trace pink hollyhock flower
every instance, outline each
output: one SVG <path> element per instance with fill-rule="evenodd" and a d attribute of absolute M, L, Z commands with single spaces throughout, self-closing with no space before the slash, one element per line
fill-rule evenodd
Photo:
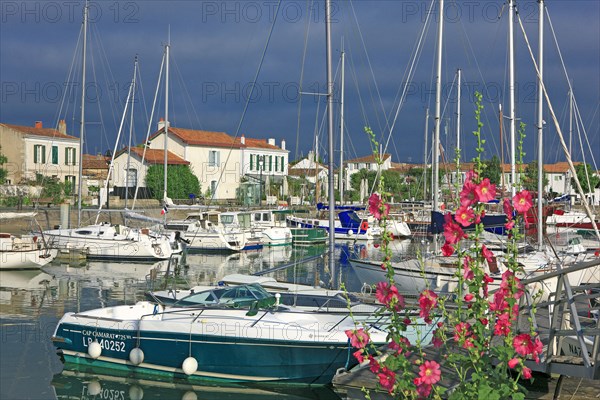
<path fill-rule="evenodd" d="M 482 254 L 488 263 L 493 263 L 495 257 L 492 251 L 491 251 L 484 245 L 482 245 Z"/>
<path fill-rule="evenodd" d="M 533 206 L 532 197 L 530 192 L 526 190 L 522 190 L 522 191 L 516 194 L 513 198 L 513 205 L 516 211 L 522 214 L 524 214 Z"/>
<path fill-rule="evenodd" d="M 493 300 L 489 302 L 491 312 L 492 311 L 502 312 L 508 308 L 508 303 L 506 300 L 505 294 L 500 290 L 494 293 L 494 295 Z"/>
<path fill-rule="evenodd" d="M 432 339 L 432 343 L 435 349 L 436 348 L 440 348 L 443 344 L 443 343 L 442 339 L 436 336 L 434 332 L 434 336 Z"/>
<path fill-rule="evenodd" d="M 473 294 L 469 293 L 464 296 L 464 300 L 468 302 L 472 301 L 474 297 Z"/>
<path fill-rule="evenodd" d="M 441 378 L 441 374 L 440 365 L 435 361 L 428 361 L 430 360 L 424 362 L 424 364 L 420 365 L 419 370 L 420 368 L 419 375 L 421 384 L 429 385 L 433 385 L 437 383 Z"/>
<path fill-rule="evenodd" d="M 455 220 L 461 225 L 465 227 L 467 227 L 472 224 L 475 217 L 475 215 L 473 209 L 469 207 L 468 207 L 463 206 L 459 207 L 455 214 Z"/>
<path fill-rule="evenodd" d="M 469 256 L 466 256 L 463 260 L 463 278 L 466 280 L 470 280 L 474 278 L 474 272 L 470 269 L 470 264 L 472 260 Z"/>
<path fill-rule="evenodd" d="M 532 344 L 532 354 L 536 363 L 539 363 L 539 355 L 542 354 L 543 350 L 543 344 L 539 338 L 537 336 Z"/>
<path fill-rule="evenodd" d="M 496 186 L 490 182 L 489 178 L 485 178 L 477 185 L 475 190 L 478 197 L 479 201 L 485 203 L 490 201 L 494 199 L 496 195 Z"/>
<path fill-rule="evenodd" d="M 430 395 L 432 390 L 432 386 L 430 385 L 422 384 L 418 384 L 416 388 L 417 393 L 420 398 L 426 398 Z"/>
<path fill-rule="evenodd" d="M 512 230 L 514 228 L 515 222 L 514 220 L 510 220 L 504 225 L 506 230 Z"/>
<path fill-rule="evenodd" d="M 407 317 L 405 319 L 404 317 L 403 323 L 408 326 L 409 325 L 412 323 L 411 319 Z"/>
<path fill-rule="evenodd" d="M 396 286 L 392 285 L 388 282 L 378 282 L 376 289 L 376 297 L 378 301 L 387 306 L 391 306 L 393 302 L 393 307 L 397 310 L 404 308 L 405 304 L 404 297 L 398 293 L 398 290 Z"/>
<path fill-rule="evenodd" d="M 471 182 L 477 179 L 478 179 L 478 175 L 476 171 L 472 170 L 468 170 L 465 177 L 465 182 Z"/>
<path fill-rule="evenodd" d="M 515 350 L 519 355 L 524 356 L 528 355 L 532 350 L 533 344 L 531 341 L 530 334 L 524 333 L 516 336 L 513 340 L 513 346 Z"/>
<path fill-rule="evenodd" d="M 451 244 L 455 244 L 459 242 L 462 238 L 466 237 L 465 233 L 459 225 L 453 222 L 444 224 L 444 236 L 447 243 Z"/>
<path fill-rule="evenodd" d="M 424 319 L 426 323 L 431 323 L 430 314 L 432 310 L 437 304 L 437 294 L 431 290 L 427 289 L 422 292 L 419 297 L 420 315 Z"/>
<path fill-rule="evenodd" d="M 347 336 L 350 340 L 353 347 L 359 349 L 363 348 L 368 344 L 369 340 L 369 336 L 367 332 L 365 332 L 363 328 L 361 328 L 355 331 L 351 330 L 346 330 L 345 332 Z"/>
<path fill-rule="evenodd" d="M 454 252 L 454 247 L 447 242 L 441 247 L 441 249 L 443 256 L 448 257 L 452 256 L 452 255 Z"/>
<path fill-rule="evenodd" d="M 377 193 L 373 193 L 369 199 L 369 212 L 373 215 L 375 219 L 380 219 L 384 216 L 388 216 L 390 208 L 389 204 L 383 204 L 381 196 Z"/>
<path fill-rule="evenodd" d="M 377 373 L 380 371 L 381 367 L 378 361 L 371 355 L 368 356 L 369 362 L 369 367 L 371 372 L 373 373 Z"/>
<path fill-rule="evenodd" d="M 513 209 L 509 199 L 508 198 L 504 198 L 503 203 L 503 210 L 504 212 L 507 216 L 509 220 L 512 220 L 513 216 Z"/>
<path fill-rule="evenodd" d="M 498 336 L 507 336 L 510 332 L 511 326 L 509 313 L 505 312 L 498 317 L 494 326 L 494 334 Z"/>
<path fill-rule="evenodd" d="M 382 387 L 383 388 L 387 390 L 391 393 L 393 390 L 394 385 L 396 381 L 396 375 L 393 371 L 386 367 L 384 367 L 378 375 L 379 382 Z"/>
<path fill-rule="evenodd" d="M 357 350 L 357 351 L 353 353 L 353 355 L 357 360 L 360 364 L 361 363 L 364 361 L 364 356 L 362 350 Z"/>
<path fill-rule="evenodd" d="M 454 333 L 454 339 L 456 342 L 460 342 L 461 340 L 466 338 L 471 335 L 470 329 L 471 327 L 469 323 L 464 322 L 460 322 L 455 326 Z"/>
<path fill-rule="evenodd" d="M 520 359 L 518 358 L 512 358 L 512 359 L 508 361 L 508 364 L 509 368 L 513 369 L 520 363 Z"/>
<path fill-rule="evenodd" d="M 462 189 L 459 195 L 461 206 L 468 207 L 473 205 L 478 202 L 478 197 L 476 191 L 476 185 L 471 181 L 466 181 L 464 184 Z"/>
<path fill-rule="evenodd" d="M 532 373 L 531 369 L 527 367 L 523 367 L 522 373 L 525 380 L 526 379 L 531 379 L 532 377 Z"/>
<path fill-rule="evenodd" d="M 483 326 L 487 326 L 489 322 L 489 320 L 487 318 L 483 317 L 484 318 L 480 318 L 479 321 Z"/>

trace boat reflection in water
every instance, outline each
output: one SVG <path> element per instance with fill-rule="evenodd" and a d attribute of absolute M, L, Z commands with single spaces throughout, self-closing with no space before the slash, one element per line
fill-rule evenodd
<path fill-rule="evenodd" d="M 116 375 L 114 371 L 104 371 L 98 368 L 88 369 L 72 364 L 66 364 L 62 373 L 54 376 L 51 383 L 54 390 L 56 399 L 82 400 L 95 399 L 129 399 L 133 400 L 152 399 L 187 400 L 225 400 L 229 399 L 250 400 L 272 399 L 301 400 L 317 399 L 322 400 L 338 400 L 339 398 L 332 390 L 326 387 L 272 387 L 260 385 L 215 385 L 190 384 L 183 380 L 159 380 L 155 377 L 145 379 L 143 376 Z"/>

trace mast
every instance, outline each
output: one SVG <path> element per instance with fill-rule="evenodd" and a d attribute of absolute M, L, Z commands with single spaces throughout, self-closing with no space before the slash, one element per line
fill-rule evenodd
<path fill-rule="evenodd" d="M 539 21 L 538 30 L 539 38 L 538 61 L 539 70 L 538 83 L 537 125 L 538 135 L 538 184 L 537 188 L 538 192 L 537 201 L 537 234 L 538 250 L 541 251 L 543 246 L 543 225 L 542 221 L 543 215 L 543 176 L 544 178 L 543 168 L 543 88 L 542 84 L 543 80 L 543 51 L 544 7 L 544 0 L 539 0 Z"/>
<path fill-rule="evenodd" d="M 510 157 L 511 163 L 511 192 L 513 197 L 516 193 L 516 146 L 515 142 L 516 132 L 515 101 L 515 85 L 514 62 L 514 13 L 515 9 L 514 4 L 514 0 L 508 0 L 509 4 L 509 83 L 509 108 L 510 130 L 510 149 L 511 153 Z"/>
<path fill-rule="evenodd" d="M 427 106 L 426 110 L 425 129 L 424 135 L 425 139 L 424 149 L 424 153 L 423 178 L 423 200 L 425 203 L 427 188 L 427 166 L 428 144 L 428 136 L 429 134 L 428 129 L 429 113 L 429 109 Z"/>
<path fill-rule="evenodd" d="M 169 96 L 169 60 L 170 40 L 170 36 L 168 42 L 165 47 L 165 110 L 165 121 L 164 128 L 165 132 L 164 141 L 164 184 L 163 201 L 166 205 L 167 195 L 167 164 L 168 158 L 167 154 L 168 150 L 168 134 L 169 118 L 168 114 Z M 166 218 L 166 212 L 165 214 L 165 220 Z"/>
<path fill-rule="evenodd" d="M 499 121 L 500 139 L 501 147 L 500 145 L 501 155 L 500 163 L 501 177 L 501 185 L 503 193 L 502 195 L 504 195 L 505 186 L 504 165 L 504 152 L 503 129 L 503 116 L 502 105 L 500 102 L 499 107 Z"/>
<path fill-rule="evenodd" d="M 440 128 L 441 106 L 441 84 L 442 62 L 442 49 L 443 27 L 443 16 L 444 0 L 439 0 L 439 23 L 437 43 L 437 59 L 436 94 L 435 105 L 436 105 L 434 118 L 435 124 L 435 133 L 433 145 L 433 158 L 432 163 L 434 164 L 433 173 L 433 210 L 437 210 L 439 207 L 439 162 Z"/>
<path fill-rule="evenodd" d="M 82 62 L 82 80 L 81 103 L 80 126 L 80 141 L 79 162 L 78 185 L 78 227 L 81 223 L 82 195 L 83 158 L 85 127 L 85 108 L 86 86 L 86 63 L 87 41 L 88 8 L 88 2 L 86 1 L 83 12 L 83 39 Z"/>
<path fill-rule="evenodd" d="M 460 159 L 461 158 L 460 135 L 461 111 L 461 70 L 460 67 L 457 71 L 457 113 L 456 132 L 457 142 L 456 146 L 458 155 L 457 160 L 457 170 L 459 174 L 458 177 L 460 177 Z M 460 184 L 460 178 L 459 179 Z"/>
<path fill-rule="evenodd" d="M 339 184 L 340 200 L 340 204 L 344 204 L 344 166 L 343 162 L 344 158 L 343 156 L 344 150 L 344 98 L 345 76 L 345 54 L 344 49 L 343 38 L 342 38 L 341 61 L 341 74 L 340 81 L 341 79 L 340 100 L 340 163 Z"/>
<path fill-rule="evenodd" d="M 128 153 L 126 169 L 126 174 L 125 178 L 126 180 L 125 203 L 125 209 L 127 209 L 129 193 L 129 183 L 130 159 L 131 147 L 133 132 L 133 115 L 135 100 L 135 89 L 137 73 L 138 63 L 138 58 L 136 54 L 134 62 L 134 74 L 132 82 L 133 92 L 132 91 L 131 110 L 130 127 L 128 149 Z"/>
<path fill-rule="evenodd" d="M 326 0 L 325 5 L 325 13 L 326 23 L 325 27 L 326 41 L 326 59 L 327 81 L 327 108 L 328 130 L 328 178 L 329 196 L 328 200 L 329 206 L 329 250 L 328 255 L 329 269 L 331 273 L 332 281 L 336 287 L 336 278 L 334 256 L 335 235 L 334 214 L 335 203 L 334 178 L 333 173 L 334 169 L 333 158 L 334 153 L 333 136 L 333 81 L 331 51 L 331 7 L 330 0 Z"/>

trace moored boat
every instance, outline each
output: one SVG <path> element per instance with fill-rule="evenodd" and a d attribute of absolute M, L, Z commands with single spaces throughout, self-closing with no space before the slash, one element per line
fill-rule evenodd
<path fill-rule="evenodd" d="M 7 233 L 0 233 L 0 270 L 17 269 L 38 269 L 51 262 L 57 255 L 59 251 L 55 248 L 49 247 L 46 242 L 33 235 L 24 235 L 20 237 Z"/>
<path fill-rule="evenodd" d="M 147 372 L 153 374 L 238 382 L 277 382 L 309 384 L 326 384 L 330 382 L 337 369 L 355 363 L 348 353 L 354 351 L 344 330 L 356 327 L 350 318 L 323 319 L 319 313 L 298 312 L 295 308 L 277 305 L 275 298 L 258 285 L 244 285 L 217 289 L 188 296 L 169 308 L 146 301 L 131 305 L 109 307 L 77 313 L 66 313 L 57 324 L 52 340 L 67 361 L 87 365 L 100 365 L 123 370 Z M 380 345 L 386 342 L 386 333 L 371 325 L 369 332 L 374 343 Z"/>

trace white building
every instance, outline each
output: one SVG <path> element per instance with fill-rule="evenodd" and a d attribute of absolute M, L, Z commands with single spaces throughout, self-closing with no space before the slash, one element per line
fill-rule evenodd
<path fill-rule="evenodd" d="M 374 154 L 369 155 L 345 161 L 346 167 L 346 187 L 349 188 L 351 187 L 351 176 L 358 172 L 362 169 L 366 169 L 370 171 L 377 171 L 378 167 L 377 161 Z M 383 161 L 381 165 L 381 170 L 387 170 L 392 168 L 391 154 L 386 153 L 382 155 Z"/>
<path fill-rule="evenodd" d="M 189 162 L 193 173 L 198 177 L 203 191 L 209 191 L 213 199 L 234 199 L 243 177 L 248 176 L 277 179 L 282 179 L 288 172 L 288 152 L 285 148 L 285 142 L 282 142 L 282 147 L 276 147 L 274 139 L 235 138 L 224 132 L 218 132 L 178 128 L 169 126 L 167 130 L 168 136 L 168 151 Z M 165 123 L 161 120 L 158 127 L 158 131 L 151 136 L 149 143 L 150 148 L 158 150 L 164 149 Z"/>
<path fill-rule="evenodd" d="M 7 184 L 17 184 L 27 180 L 35 180 L 37 174 L 47 177 L 53 177 L 62 182 L 69 182 L 75 187 L 78 183 L 77 177 L 79 173 L 79 152 L 80 146 L 78 138 L 66 134 L 66 122 L 62 119 L 58 125 L 58 129 L 44 128 L 41 121 L 36 121 L 34 126 L 23 126 L 0 123 L 0 152 L 6 156 L 8 161 L 3 167 L 8 171 Z"/>

